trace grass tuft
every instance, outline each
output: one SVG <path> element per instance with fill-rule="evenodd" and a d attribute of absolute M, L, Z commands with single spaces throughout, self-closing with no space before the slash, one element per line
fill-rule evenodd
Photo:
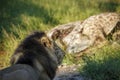
<path fill-rule="evenodd" d="M 84 60 L 84 66 L 80 69 L 80 73 L 84 76 L 91 79 L 92 80 L 120 80 L 120 58 L 119 60 L 120 56 L 120 46 L 114 47 L 110 45 L 106 45 L 108 46 L 105 46 L 101 48 L 98 50 L 96 50 L 95 54 L 92 56 L 86 57 L 82 60 Z"/>

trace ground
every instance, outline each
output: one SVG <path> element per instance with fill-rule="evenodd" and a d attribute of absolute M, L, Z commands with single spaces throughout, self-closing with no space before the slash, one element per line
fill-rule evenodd
<path fill-rule="evenodd" d="M 56 76 L 54 80 L 85 80 L 83 78 L 79 73 L 78 68 L 82 65 L 74 65 L 76 64 L 70 65 L 66 65 L 64 64 L 62 65 L 58 68 Z"/>

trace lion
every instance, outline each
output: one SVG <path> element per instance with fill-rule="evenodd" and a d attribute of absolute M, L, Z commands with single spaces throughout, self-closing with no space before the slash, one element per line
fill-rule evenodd
<path fill-rule="evenodd" d="M 57 70 L 58 65 L 60 65 L 65 54 L 63 50 L 57 46 L 57 44 L 53 41 L 50 40 L 47 36 L 45 32 L 34 32 L 34 33 L 30 35 L 22 41 L 20 45 L 17 48 L 12 56 L 11 61 L 11 66 L 0 71 L 0 80 L 52 80 L 54 77 L 56 73 L 56 68 Z"/>

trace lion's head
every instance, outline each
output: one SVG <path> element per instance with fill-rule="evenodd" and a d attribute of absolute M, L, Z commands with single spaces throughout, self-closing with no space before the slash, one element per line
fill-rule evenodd
<path fill-rule="evenodd" d="M 21 57 L 32 53 L 36 53 L 35 56 L 37 53 L 37 56 L 39 52 L 40 54 L 44 53 L 48 53 L 49 55 L 53 60 L 54 61 L 58 64 L 59 64 L 61 63 L 63 58 L 65 54 L 63 50 L 53 41 L 50 40 L 47 36 L 45 32 L 35 32 L 33 33 L 23 40 L 23 42 L 21 42 L 21 43 L 15 51 L 15 54 L 14 52 L 13 56 L 11 60 L 11 63 L 14 64 L 21 62 L 22 61 L 18 59 L 23 58 Z M 25 59 L 21 60 L 24 61 L 24 60 Z"/>
<path fill-rule="evenodd" d="M 54 60 L 57 60 L 57 62 L 59 65 L 62 61 L 65 54 L 65 52 L 56 44 L 54 40 L 50 40 L 45 33 L 41 33 L 44 35 L 40 37 L 42 38 L 39 38 L 38 41 L 44 46 L 46 50 Z M 38 32 L 33 33 L 36 35 L 36 34 L 40 35 L 40 33 Z M 37 39 L 36 38 L 36 40 L 37 40 Z"/>

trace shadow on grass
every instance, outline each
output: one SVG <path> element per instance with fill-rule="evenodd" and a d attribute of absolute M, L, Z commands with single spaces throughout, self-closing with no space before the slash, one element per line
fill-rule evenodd
<path fill-rule="evenodd" d="M 2 28 L 3 27 L 9 31 L 10 25 L 10 24 L 19 25 L 17 24 L 21 25 L 22 23 L 20 17 L 21 14 L 27 14 L 27 15 L 36 17 L 41 19 L 44 24 L 55 25 L 59 23 L 60 22 L 56 19 L 52 17 L 53 16 L 48 13 L 51 13 L 47 11 L 43 6 L 36 5 L 30 1 L 33 1 L 31 0 L 1 0 L 0 5 L 0 11 L 1 9 L 0 14 L 0 33 Z"/>
<path fill-rule="evenodd" d="M 86 64 L 83 68 L 81 74 L 86 77 L 88 78 L 88 77 L 92 79 L 90 80 L 120 80 L 120 56 L 115 56 L 117 57 L 110 56 L 112 57 L 109 57 L 103 60 L 98 60 L 96 61 L 92 59 L 92 61 L 90 58 L 86 58 L 85 61 Z M 88 80 L 87 78 L 86 80 Z"/>
<path fill-rule="evenodd" d="M 118 0 L 119 1 L 115 0 L 117 1 L 113 0 L 92 0 L 94 1 L 86 0 L 88 1 L 82 0 L 77 0 L 77 3 L 80 8 L 80 9 L 84 11 L 84 10 L 93 10 L 91 9 L 97 10 L 97 9 L 101 11 L 99 12 L 112 12 L 116 11 L 116 9 L 119 5 L 120 7 L 120 1 Z M 91 11 L 91 12 L 92 12 L 93 11 Z"/>
<path fill-rule="evenodd" d="M 115 12 L 117 7 L 120 5 L 120 4 L 119 0 L 118 2 L 116 1 L 117 2 L 113 1 L 115 2 L 111 1 L 107 1 L 107 2 L 104 1 L 102 2 L 103 1 L 99 2 L 99 9 L 104 12 Z"/>

